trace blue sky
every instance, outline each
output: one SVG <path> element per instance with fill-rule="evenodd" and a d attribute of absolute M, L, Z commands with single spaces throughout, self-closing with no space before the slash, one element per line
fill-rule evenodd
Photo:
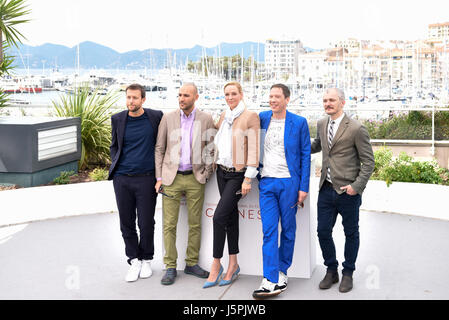
<path fill-rule="evenodd" d="M 300 39 L 306 46 L 314 48 L 324 48 L 333 40 L 351 37 L 362 39 L 422 39 L 426 37 L 428 23 L 449 22 L 449 0 L 408 1 L 402 0 L 339 0 L 304 1 L 294 0 L 189 0 L 167 0 L 163 1 L 145 0 L 28 0 L 32 13 L 30 17 L 34 20 L 20 29 L 27 38 L 26 44 L 37 45 L 49 42 L 73 47 L 78 42 L 89 40 L 108 46 L 120 52 L 150 48 L 189 48 L 197 44 L 212 46 L 222 42 L 264 41 L 269 38 L 289 38 Z"/>

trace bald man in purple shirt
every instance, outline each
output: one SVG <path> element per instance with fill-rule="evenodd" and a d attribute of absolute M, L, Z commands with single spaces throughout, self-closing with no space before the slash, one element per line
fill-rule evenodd
<path fill-rule="evenodd" d="M 160 283 L 166 285 L 173 284 L 177 275 L 176 229 L 178 221 L 180 202 L 182 195 L 185 194 L 188 212 L 189 233 L 184 272 L 202 278 L 207 278 L 209 273 L 201 268 L 198 264 L 201 239 L 201 220 L 204 198 L 205 184 L 212 173 L 213 153 L 213 139 L 215 132 L 214 122 L 211 115 L 195 108 L 195 103 L 199 97 L 196 86 L 192 83 L 186 83 L 180 88 L 178 97 L 179 109 L 164 115 L 160 123 L 155 150 L 155 157 L 157 182 L 155 186 L 156 192 L 163 193 L 163 230 L 165 251 L 164 262 L 167 270 Z"/>

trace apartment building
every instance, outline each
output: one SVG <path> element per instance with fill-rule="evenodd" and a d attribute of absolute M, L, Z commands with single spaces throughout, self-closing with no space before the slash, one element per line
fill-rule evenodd
<path fill-rule="evenodd" d="M 278 40 L 268 39 L 265 43 L 265 66 L 268 77 L 281 79 L 281 77 L 291 75 L 297 75 L 298 71 L 298 55 L 305 52 L 302 42 L 299 40 Z"/>
<path fill-rule="evenodd" d="M 298 72 L 297 79 L 303 89 L 310 88 L 322 88 L 327 81 L 328 73 L 327 58 L 327 54 L 323 51 L 317 51 L 319 52 L 302 53 L 298 55 Z"/>
<path fill-rule="evenodd" d="M 297 82 L 297 86 L 303 89 L 321 88 L 331 86 L 341 87 L 359 96 L 384 91 L 406 95 L 406 91 L 413 92 L 438 91 L 442 89 L 449 92 L 449 22 L 428 25 L 428 39 L 411 41 L 399 40 L 363 40 L 352 38 L 335 41 L 329 44 L 329 48 L 312 52 L 306 52 L 300 40 L 267 40 L 265 44 L 265 65 L 267 77 L 280 79 L 291 76 Z"/>
<path fill-rule="evenodd" d="M 449 39 L 444 43 L 426 40 L 410 41 L 394 41 L 378 42 L 360 41 L 356 42 L 352 39 L 348 42 L 333 43 L 333 47 L 316 52 L 298 54 L 298 73 L 297 80 L 300 87 L 305 88 L 320 88 L 328 86 L 336 86 L 345 88 L 363 96 L 368 93 L 373 93 L 381 89 L 396 90 L 401 91 L 438 88 L 442 86 L 449 87 L 449 82 L 447 78 L 449 71 Z M 337 47 L 340 43 L 344 47 Z"/>
<path fill-rule="evenodd" d="M 449 38 L 449 22 L 444 22 L 446 23 L 442 23 L 430 24 L 428 27 L 428 38 L 431 39 L 444 39 Z"/>

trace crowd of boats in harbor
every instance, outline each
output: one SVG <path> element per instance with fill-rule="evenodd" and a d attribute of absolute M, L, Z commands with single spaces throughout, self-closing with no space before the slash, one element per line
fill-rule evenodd
<path fill-rule="evenodd" d="M 198 86 L 200 97 L 198 103 L 203 109 L 211 110 L 214 114 L 225 109 L 226 105 L 223 92 L 223 86 L 231 79 L 226 79 L 212 75 L 206 76 L 184 70 L 163 69 L 151 72 L 147 70 L 86 70 L 82 72 L 78 70 L 55 70 L 46 74 L 37 70 L 33 72 L 27 70 L 14 76 L 0 78 L 0 87 L 4 91 L 9 93 L 9 104 L 13 107 L 22 107 L 22 114 L 25 107 L 35 107 L 47 108 L 61 95 L 73 94 L 77 87 L 86 86 L 100 94 L 124 91 L 130 83 L 139 83 L 146 88 L 148 98 L 147 105 L 160 109 L 172 109 L 177 107 L 177 93 L 182 83 L 193 82 Z M 360 97 L 361 88 L 344 88 L 346 93 L 347 105 L 362 110 L 374 110 L 379 109 L 376 118 L 382 117 L 386 105 L 397 109 L 402 106 L 422 106 L 437 105 L 441 106 L 449 104 L 448 93 L 440 88 L 435 88 L 431 90 L 412 90 L 412 88 L 382 88 L 378 89 L 368 87 L 363 90 L 364 95 Z M 292 93 L 289 107 L 298 112 L 318 110 L 318 114 L 322 114 L 321 103 L 322 95 L 325 88 L 319 87 L 303 87 L 292 77 L 286 79 L 274 79 L 259 81 L 241 81 L 244 89 L 245 100 L 250 108 L 263 110 L 269 107 L 268 96 L 270 86 L 277 82 L 286 83 L 290 88 Z M 116 104 L 117 108 L 123 108 L 125 104 L 125 95 L 121 94 Z M 365 112 L 368 118 L 374 116 Z"/>

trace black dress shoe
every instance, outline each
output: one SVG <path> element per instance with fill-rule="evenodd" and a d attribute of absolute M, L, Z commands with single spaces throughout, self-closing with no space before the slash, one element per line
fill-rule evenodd
<path fill-rule="evenodd" d="M 319 286 L 320 289 L 327 289 L 331 288 L 334 283 L 338 283 L 339 281 L 339 279 L 338 272 L 327 271 L 326 275 L 320 283 Z"/>
<path fill-rule="evenodd" d="M 208 278 L 210 273 L 204 270 L 197 264 L 193 266 L 186 266 L 184 270 L 184 271 L 186 274 L 190 274 L 196 276 L 200 278 Z"/>
<path fill-rule="evenodd" d="M 166 272 L 162 279 L 161 280 L 161 284 L 166 285 L 170 285 L 174 283 L 175 281 L 175 277 L 177 276 L 177 272 L 175 268 L 167 268 Z"/>
<path fill-rule="evenodd" d="M 342 278 L 342 280 L 339 287 L 339 291 L 343 293 L 345 293 L 351 291 L 353 287 L 353 280 L 352 276 L 348 275 L 343 275 Z"/>

